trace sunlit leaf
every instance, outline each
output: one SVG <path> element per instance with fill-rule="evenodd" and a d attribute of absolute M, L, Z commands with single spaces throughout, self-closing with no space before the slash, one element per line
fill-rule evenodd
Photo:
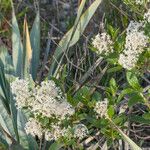
<path fill-rule="evenodd" d="M 24 30 L 23 34 L 24 32 L 23 36 L 24 34 L 23 39 L 23 73 L 24 77 L 28 77 L 27 76 L 30 72 L 30 65 L 32 57 L 32 51 L 31 46 L 29 33 L 27 21 L 26 17 L 25 16 L 24 23 Z"/>

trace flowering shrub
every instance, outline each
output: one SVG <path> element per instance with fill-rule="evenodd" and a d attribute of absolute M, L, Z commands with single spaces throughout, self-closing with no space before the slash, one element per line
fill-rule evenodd
<path fill-rule="evenodd" d="M 150 51 L 149 47 L 150 37 L 149 31 L 150 27 L 150 9 L 148 8 L 149 0 L 124 0 L 120 1 L 112 0 L 107 3 L 114 8 L 104 14 L 104 20 L 102 30 L 84 41 L 84 36 L 82 37 L 82 43 L 75 47 L 82 33 L 101 2 L 100 0 L 95 0 L 82 16 L 82 13 L 86 0 L 82 0 L 78 12 L 74 25 L 63 37 L 55 51 L 50 66 L 49 72 L 47 75 L 44 70 L 49 52 L 46 51 L 45 57 L 42 61 L 42 67 L 38 67 L 40 63 L 40 48 L 39 44 L 40 36 L 40 16 L 38 12 L 30 34 L 29 34 L 27 20 L 24 21 L 23 43 L 22 41 L 13 7 L 13 11 L 12 26 L 13 30 L 12 34 L 12 45 L 13 51 L 11 57 L 7 50 L 3 49 L 0 56 L 0 81 L 1 85 L 0 92 L 0 108 L 2 112 L 0 116 L 0 141 L 10 149 L 48 150 L 67 149 L 79 150 L 88 149 L 126 149 L 141 150 L 147 143 L 147 128 L 150 122 L 150 105 L 149 100 L 150 96 L 149 77 L 149 71 Z M 120 18 L 117 16 L 119 11 L 121 13 Z M 74 47 L 78 49 L 71 52 Z M 142 133 L 140 132 L 142 127 Z"/>
<path fill-rule="evenodd" d="M 33 137 L 38 136 L 39 140 L 43 136 L 45 136 L 45 139 L 49 141 L 50 140 L 57 140 L 61 138 L 62 137 L 69 136 L 66 134 L 71 134 L 70 128 L 70 123 L 69 126 L 63 127 L 63 121 L 65 121 L 70 120 L 73 115 L 75 114 L 75 110 L 67 101 L 63 95 L 63 94 L 60 88 L 56 86 L 56 84 L 51 80 L 41 82 L 41 85 L 37 85 L 37 87 L 34 82 L 33 85 L 30 85 L 29 79 L 22 79 L 16 78 L 11 84 L 12 93 L 14 96 L 16 101 L 16 105 L 18 109 L 28 109 L 28 111 L 30 111 L 32 117 L 31 117 L 27 123 L 26 122 L 25 129 L 27 134 L 31 134 Z M 79 125 L 75 125 L 74 130 L 72 137 L 76 137 L 80 139 L 84 138 L 88 132 L 88 130 L 85 125 L 81 124 L 77 124 Z M 43 125 L 43 121 L 45 122 Z"/>
<path fill-rule="evenodd" d="M 149 9 L 148 12 L 145 13 L 143 17 L 144 19 L 139 22 L 131 21 L 130 22 L 126 30 L 126 35 L 124 49 L 120 55 L 119 56 L 118 63 L 124 68 L 128 70 L 130 70 L 136 67 L 139 59 L 140 55 L 147 50 L 149 51 L 148 48 L 149 38 L 150 37 L 145 34 L 145 30 L 146 26 L 149 21 L 150 18 L 149 13 Z M 98 49 L 97 50 L 96 52 L 99 54 L 103 54 L 107 55 L 112 53 L 113 51 L 112 43 L 114 43 L 110 40 L 110 36 L 105 33 L 100 34 L 96 35 L 94 40 L 93 41 L 93 46 Z M 140 3 L 140 1 L 136 1 L 136 3 Z"/>

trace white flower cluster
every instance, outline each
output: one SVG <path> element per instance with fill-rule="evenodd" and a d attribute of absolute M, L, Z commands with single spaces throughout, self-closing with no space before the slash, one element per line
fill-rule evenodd
<path fill-rule="evenodd" d="M 60 88 L 55 85 L 54 81 L 43 81 L 40 86 L 37 87 L 32 89 L 33 90 L 29 90 L 29 82 L 30 81 L 17 78 L 14 82 L 11 83 L 11 86 L 12 92 L 15 96 L 16 102 L 17 107 L 20 108 L 26 107 L 30 107 L 31 112 L 36 115 L 40 114 L 44 116 L 45 117 L 55 117 L 60 120 L 62 120 L 74 114 L 75 110 L 74 109 L 67 101 L 63 95 L 60 89 Z"/>
<path fill-rule="evenodd" d="M 25 126 L 25 130 L 27 134 L 31 134 L 33 136 L 37 136 L 40 138 L 44 135 L 45 135 L 46 140 L 56 140 L 63 136 L 67 133 L 68 129 L 62 128 L 60 124 L 63 119 L 66 119 L 73 115 L 75 111 L 73 107 L 68 103 L 66 98 L 63 95 L 60 88 L 56 86 L 56 84 L 52 81 L 43 81 L 40 86 L 30 88 L 29 80 L 27 80 L 16 78 L 16 80 L 11 83 L 11 88 L 16 100 L 16 104 L 18 108 L 22 108 L 26 107 L 34 114 L 34 118 L 30 118 L 28 122 L 27 122 Z M 50 124 L 51 128 L 50 130 L 42 127 L 42 122 L 40 122 L 36 119 L 38 115 L 42 115 L 43 119 L 45 117 L 52 118 L 58 120 L 58 123 L 52 123 Z"/>
<path fill-rule="evenodd" d="M 144 0 L 135 0 L 135 4 L 139 5 L 143 5 L 146 1 Z M 150 2 L 150 0 L 146 0 L 148 1 L 146 2 Z"/>
<path fill-rule="evenodd" d="M 29 88 L 29 81 L 27 80 L 16 78 L 16 80 L 11 83 L 10 86 L 11 86 L 12 94 L 14 95 L 16 102 L 17 107 L 18 109 L 28 106 L 31 101 L 32 97 L 32 94 Z"/>
<path fill-rule="evenodd" d="M 107 117 L 107 111 L 108 101 L 106 97 L 104 100 L 105 101 L 98 101 L 95 106 L 94 110 L 98 115 L 99 116 L 102 118 L 103 117 Z"/>
<path fill-rule="evenodd" d="M 36 136 L 38 136 L 38 138 L 42 138 L 42 135 L 45 135 L 45 139 L 48 141 L 60 139 L 58 138 L 65 136 L 65 133 L 66 135 L 68 129 L 63 128 L 63 129 L 61 128 L 59 124 L 52 124 L 51 126 L 51 130 L 47 129 L 43 129 L 41 125 L 36 119 L 32 118 L 30 118 L 28 122 L 25 125 L 25 130 L 27 134 L 30 134 L 35 137 Z"/>
<path fill-rule="evenodd" d="M 102 34 L 97 34 L 93 40 L 93 42 L 92 43 L 95 48 L 97 48 L 97 52 L 98 54 L 102 54 L 107 55 L 113 52 L 112 43 L 113 45 L 113 43 L 110 36 L 106 33 L 100 33 Z"/>
<path fill-rule="evenodd" d="M 46 140 L 49 141 L 53 140 L 57 140 L 62 137 L 73 138 L 71 137 L 77 138 L 81 140 L 87 136 L 88 132 L 88 131 L 87 127 L 83 124 L 79 124 L 75 125 L 74 129 L 73 127 L 74 133 L 71 133 L 71 128 L 69 125 L 67 128 L 61 127 L 59 123 L 53 124 L 51 124 L 51 128 L 49 129 L 43 129 L 41 125 L 36 119 L 32 118 L 30 118 L 28 122 L 25 125 L 25 130 L 27 134 L 30 134 L 35 137 L 36 136 L 38 136 L 38 138 L 42 138 L 43 134 L 44 135 Z"/>
<path fill-rule="evenodd" d="M 66 118 L 64 117 L 68 117 L 74 114 L 75 110 L 74 109 L 67 101 L 64 97 L 59 87 L 56 87 L 54 81 L 43 81 L 40 86 L 35 89 L 34 94 L 35 99 L 34 100 L 31 104 L 32 108 L 31 111 L 35 114 L 42 114 L 42 115 L 47 117 L 51 117 L 55 116 L 56 118 L 62 120 Z"/>
<path fill-rule="evenodd" d="M 74 137 L 80 139 L 81 140 L 87 136 L 88 132 L 88 131 L 87 127 L 83 124 L 77 124 L 74 128 Z"/>
<path fill-rule="evenodd" d="M 52 124 L 51 126 L 51 130 L 47 130 L 49 129 L 45 130 L 45 139 L 48 140 L 46 141 L 57 140 L 62 137 L 66 136 L 69 129 L 70 128 L 61 128 L 59 124 Z"/>
<path fill-rule="evenodd" d="M 135 3 L 138 5 L 142 5 L 144 2 L 144 0 L 135 0 Z"/>
<path fill-rule="evenodd" d="M 125 48 L 122 54 L 120 54 L 119 59 L 118 61 L 120 65 L 122 65 L 124 69 L 130 70 L 136 66 L 138 60 L 140 55 L 144 50 L 144 49 L 147 45 L 148 41 L 148 38 L 145 34 L 144 36 L 144 31 L 141 29 L 145 26 L 144 25 L 141 21 L 140 23 L 138 22 L 131 21 L 127 29 L 126 38 Z"/>
<path fill-rule="evenodd" d="M 38 136 L 40 139 L 42 137 L 43 131 L 42 127 L 41 127 L 40 123 L 33 118 L 32 119 L 31 117 L 25 125 L 25 130 L 27 134 L 30 134 L 35 137 L 36 136 Z"/>
<path fill-rule="evenodd" d="M 148 9 L 148 10 L 144 15 L 144 20 L 149 23 L 150 23 L 150 9 Z"/>

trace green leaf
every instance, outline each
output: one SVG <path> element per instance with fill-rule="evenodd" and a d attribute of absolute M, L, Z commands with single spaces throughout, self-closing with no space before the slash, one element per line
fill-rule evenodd
<path fill-rule="evenodd" d="M 17 123 L 17 111 L 16 104 L 15 100 L 14 100 L 12 95 L 10 95 L 10 105 L 11 113 L 12 121 L 14 129 L 15 134 L 18 142 L 19 142 L 18 128 Z"/>
<path fill-rule="evenodd" d="M 131 87 L 136 90 L 141 90 L 141 87 L 137 78 L 136 75 L 131 72 L 128 71 L 126 75 L 127 76 L 127 80 Z"/>
<path fill-rule="evenodd" d="M 80 18 L 80 16 L 83 9 L 84 2 L 85 0 L 84 1 L 82 0 L 83 2 L 81 6 L 80 4 L 79 10 L 79 14 L 77 16 L 76 23 L 78 23 L 76 28 L 74 28 L 74 26 L 68 31 L 59 43 L 59 45 L 57 49 L 55 51 L 53 58 L 54 58 L 50 68 L 49 75 L 49 77 L 57 74 L 58 68 L 59 66 L 56 67 L 58 61 L 59 63 L 61 59 L 61 57 L 66 50 L 68 48 L 74 45 L 78 41 L 80 37 L 83 33 L 87 25 L 94 14 L 96 10 L 100 4 L 102 0 L 95 0 L 91 5 L 85 12 Z M 75 31 L 73 30 L 76 29 Z M 79 18 L 79 22 L 78 20 Z"/>
<path fill-rule="evenodd" d="M 133 93 L 131 98 L 130 98 L 128 102 L 128 106 L 130 107 L 138 103 L 143 103 L 143 98 L 137 93 Z"/>
<path fill-rule="evenodd" d="M 114 78 L 111 78 L 110 83 L 109 81 L 109 85 L 115 88 L 117 88 L 117 84 Z"/>
<path fill-rule="evenodd" d="M 39 64 L 40 54 L 40 16 L 39 11 L 38 9 L 36 17 L 34 21 L 34 23 L 31 30 L 30 36 L 32 51 L 32 59 L 31 63 L 32 63 L 31 67 L 31 71 L 32 77 L 35 81 L 37 73 L 37 72 Z"/>
<path fill-rule="evenodd" d="M 11 115 L 14 131 L 16 135 L 18 142 L 19 140 L 19 139 L 17 127 L 17 111 L 15 103 L 15 100 L 14 100 L 12 95 L 11 92 L 9 83 L 6 78 L 4 72 L 4 71 L 1 67 L 0 72 L 0 77 L 1 87 L 3 91 L 3 93 L 1 95 L 1 99 L 6 109 L 8 114 Z M 4 101 L 5 100 L 7 101 Z"/>
<path fill-rule="evenodd" d="M 56 142 L 54 143 L 50 146 L 49 150 L 61 150 L 59 149 L 63 147 L 63 144 L 60 144 Z"/>
<path fill-rule="evenodd" d="M 120 71 L 122 68 L 121 66 L 116 66 L 118 67 L 114 67 L 107 70 L 108 73 L 112 73 Z"/>
<path fill-rule="evenodd" d="M 107 111 L 108 116 L 111 118 L 114 116 L 115 112 L 114 106 L 112 105 L 110 105 Z"/>
<path fill-rule="evenodd" d="M 98 92 L 96 92 L 98 91 L 94 92 L 92 96 L 92 100 L 97 101 L 101 100 L 102 99 L 102 95 Z"/>
<path fill-rule="evenodd" d="M 120 114 L 114 118 L 113 119 L 114 123 L 117 125 L 122 125 L 126 122 L 127 118 L 127 116 L 123 113 L 124 114 Z"/>
<path fill-rule="evenodd" d="M 150 123 L 150 119 L 147 119 L 141 116 L 134 115 L 130 115 L 132 116 L 129 116 L 129 120 L 132 121 L 133 121 L 137 123 L 148 124 L 149 125 Z"/>
<path fill-rule="evenodd" d="M 133 89 L 129 88 L 122 90 L 120 94 L 119 95 L 118 100 L 117 98 L 117 102 L 120 102 L 125 95 L 128 94 L 133 93 L 135 91 Z"/>
<path fill-rule="evenodd" d="M 108 91 L 109 89 L 111 93 L 114 97 L 118 89 L 117 84 L 114 78 L 111 78 L 110 83 L 109 81 L 109 86 Z"/>
<path fill-rule="evenodd" d="M 23 57 L 23 47 L 22 45 L 20 33 L 18 25 L 15 14 L 14 7 L 12 10 L 12 49 L 13 63 L 16 75 L 20 77 L 21 77 L 22 73 Z"/>
<path fill-rule="evenodd" d="M 35 150 L 39 148 L 38 147 L 37 144 L 35 140 L 31 135 L 27 135 L 24 128 L 25 128 L 25 125 L 27 121 L 26 117 L 22 111 L 18 110 L 17 117 L 18 132 L 20 140 L 20 144 L 22 145 L 24 149 L 29 149 L 33 150 L 31 149 Z"/>
<path fill-rule="evenodd" d="M 1 125 L 0 129 L 2 127 L 11 137 L 12 135 L 12 140 L 14 138 L 15 140 L 15 135 L 14 131 L 11 117 L 7 112 L 2 103 L 0 99 L 0 111 L 1 109 L 0 118 L 0 127 Z M 11 144 L 12 141 L 10 139 L 7 135 L 4 135 L 4 139 L 6 140 L 8 144 Z M 2 139 L 2 136 L 1 137 Z"/>
<path fill-rule="evenodd" d="M 78 24 L 77 28 L 71 41 L 70 46 L 73 46 L 78 41 L 80 37 L 83 33 L 90 20 L 99 6 L 101 4 L 102 0 L 95 0 L 91 5 L 84 13 L 81 17 L 81 18 Z"/>
<path fill-rule="evenodd" d="M 4 147 L 8 149 L 8 145 L 9 146 L 5 138 L 5 137 L 2 132 L 4 131 L 0 131 L 0 148 Z M 2 148 L 2 150 L 3 150 L 3 149 Z M 4 150 L 5 150 L 5 149 L 4 148 Z"/>
<path fill-rule="evenodd" d="M 0 59 L 2 62 L 1 66 L 2 65 L 6 66 L 4 68 L 6 73 L 8 73 L 9 72 L 10 74 L 10 70 L 13 70 L 12 61 L 11 57 L 8 52 L 7 48 L 4 46 L 0 46 Z"/>
<path fill-rule="evenodd" d="M 12 143 L 9 148 L 11 150 L 26 150 L 22 147 L 23 146 L 18 143 Z"/>
<path fill-rule="evenodd" d="M 4 69 L 2 66 L 0 69 L 0 91 L 1 89 L 0 97 L 2 102 L 8 113 L 9 115 L 10 113 L 10 109 L 9 105 L 10 99 L 10 93 L 9 88 L 10 88 L 8 83 L 5 77 L 4 70 Z M 0 64 L 2 65 L 1 61 Z"/>
<path fill-rule="evenodd" d="M 59 43 L 59 47 L 55 50 L 54 57 L 54 62 L 56 59 L 60 59 L 60 62 L 58 63 L 61 63 L 62 60 L 60 58 L 63 53 L 64 52 L 70 47 L 70 43 L 72 39 L 73 35 L 75 32 L 77 27 L 82 13 L 86 0 L 82 0 L 82 1 L 79 7 L 76 19 L 74 25 L 66 34 Z M 60 65 L 60 64 L 59 64 L 55 72 L 57 72 Z M 50 70 L 53 67 L 53 65 L 52 63 Z M 56 65 L 55 63 L 54 65 Z M 51 72 L 50 73 L 51 75 Z"/>
<path fill-rule="evenodd" d="M 149 120 L 150 120 L 150 113 L 145 113 L 144 115 L 143 113 L 143 118 Z"/>

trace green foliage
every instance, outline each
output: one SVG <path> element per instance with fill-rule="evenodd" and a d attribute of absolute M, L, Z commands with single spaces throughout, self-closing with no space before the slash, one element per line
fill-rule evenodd
<path fill-rule="evenodd" d="M 20 32 L 19 26 L 15 14 L 14 7 L 12 10 L 12 58 L 5 46 L 0 46 L 0 108 L 1 112 L 0 117 L 0 142 L 7 148 L 14 149 L 37 149 L 47 147 L 45 148 L 50 150 L 69 149 L 85 149 L 84 144 L 83 144 L 90 136 L 94 137 L 91 143 L 97 145 L 95 136 L 98 132 L 98 137 L 104 137 L 107 143 L 108 149 L 113 147 L 121 138 L 127 142 L 133 150 L 142 150 L 131 138 L 124 133 L 128 130 L 126 126 L 127 122 L 139 123 L 148 125 L 150 122 L 150 115 L 149 111 L 150 107 L 149 102 L 150 90 L 147 90 L 147 82 L 144 81 L 144 73 L 149 77 L 145 71 L 147 67 L 144 68 L 145 62 L 149 60 L 149 51 L 144 51 L 140 57 L 136 67 L 129 71 L 124 69 L 118 62 L 119 55 L 121 54 L 124 49 L 126 33 L 125 32 L 128 22 L 131 18 L 127 17 L 131 15 L 137 21 L 141 19 L 144 12 L 145 6 L 143 5 L 134 5 L 134 1 L 123 0 L 125 2 L 114 0 L 108 2 L 108 7 L 116 5 L 115 9 L 110 9 L 111 15 L 106 13 L 105 20 L 106 31 L 110 35 L 113 42 L 113 46 L 114 52 L 107 56 L 94 56 L 92 61 L 88 58 L 83 59 L 86 66 L 81 68 L 80 72 L 80 66 L 70 66 L 70 62 L 63 62 L 65 54 L 69 58 L 69 51 L 74 50 L 73 46 L 77 43 L 84 33 L 86 28 L 98 7 L 101 3 L 101 0 L 95 0 L 83 14 L 83 11 L 87 0 L 82 0 L 73 26 L 64 36 L 60 41 L 58 46 L 55 51 L 52 59 L 48 75 L 47 80 L 52 79 L 62 90 L 68 101 L 75 109 L 75 113 L 68 120 L 64 120 L 60 123 L 62 127 L 66 127 L 71 126 L 71 134 L 73 131 L 73 124 L 82 123 L 86 125 L 89 131 L 88 136 L 81 140 L 74 137 L 63 137 L 55 141 L 48 142 L 44 139 L 39 139 L 26 134 L 25 129 L 25 125 L 29 118 L 32 114 L 21 110 L 17 110 L 14 95 L 11 94 L 10 84 L 14 78 L 18 77 L 21 79 L 28 78 L 30 81 L 30 88 L 40 86 L 41 79 L 38 80 L 38 74 L 40 63 L 40 14 L 39 9 L 36 13 L 36 17 L 30 32 L 28 26 L 26 16 L 24 22 L 24 31 Z M 43 117 L 40 113 L 35 117 L 43 126 L 51 130 L 52 126 L 51 123 L 58 123 L 58 118 L 54 117 L 55 118 Z M 106 108 L 106 114 L 103 116 L 97 114 L 95 108 L 97 102 L 106 100 L 107 99 L 108 103 L 105 107 L 103 106 L 100 111 Z M 129 112 L 141 106 L 145 107 L 144 108 L 141 113 L 133 114 Z M 126 12 L 120 10 L 120 4 L 122 4 L 123 8 L 130 7 L 131 11 L 127 8 Z M 148 35 L 149 24 L 146 23 L 145 34 Z M 94 52 L 96 49 L 90 43 L 88 48 Z M 77 61 L 78 57 L 72 56 L 70 61 Z M 98 58 L 99 64 L 95 66 L 95 58 Z M 123 16 L 116 21 L 116 17 L 120 16 L 120 12 Z M 78 74 L 75 81 L 74 75 L 75 71 Z M 80 49 L 84 48 L 78 42 Z M 9 6 L 7 2 L 5 7 Z M 23 32 L 23 38 L 20 36 Z M 137 14 L 142 13 L 138 17 Z M 127 105 L 127 109 L 123 107 Z M 143 8 L 141 11 L 139 7 Z"/>
<path fill-rule="evenodd" d="M 57 66 L 56 68 L 56 60 L 61 63 L 61 62 L 63 58 L 63 53 L 67 52 L 68 48 L 72 46 L 77 42 L 84 31 L 87 25 L 94 14 L 99 5 L 100 5 L 101 1 L 102 0 L 95 0 L 91 5 L 85 12 L 82 16 L 81 12 L 82 13 L 85 2 L 85 0 L 83 0 L 79 8 L 78 14 L 76 19 L 75 22 L 74 26 L 69 30 L 59 43 L 59 45 L 57 49 L 56 49 L 53 57 L 56 58 L 53 60 L 53 64 L 52 62 L 49 73 L 49 76 L 56 76 L 57 72 L 58 72 L 58 68 L 60 65 L 59 63 Z"/>
<path fill-rule="evenodd" d="M 20 33 L 18 25 L 15 14 L 14 10 L 13 8 L 12 17 L 12 49 L 13 55 L 12 53 L 13 59 L 13 65 L 15 70 L 15 74 L 20 77 L 22 76 L 22 72 L 23 60 L 23 47 L 22 45 Z"/>
<path fill-rule="evenodd" d="M 32 51 L 32 60 L 31 64 L 32 63 L 31 67 L 31 71 L 33 79 L 35 80 L 37 75 L 37 71 L 39 66 L 40 52 L 40 18 L 39 9 L 36 16 L 36 17 L 34 21 L 34 23 L 31 30 L 30 36 Z"/>

